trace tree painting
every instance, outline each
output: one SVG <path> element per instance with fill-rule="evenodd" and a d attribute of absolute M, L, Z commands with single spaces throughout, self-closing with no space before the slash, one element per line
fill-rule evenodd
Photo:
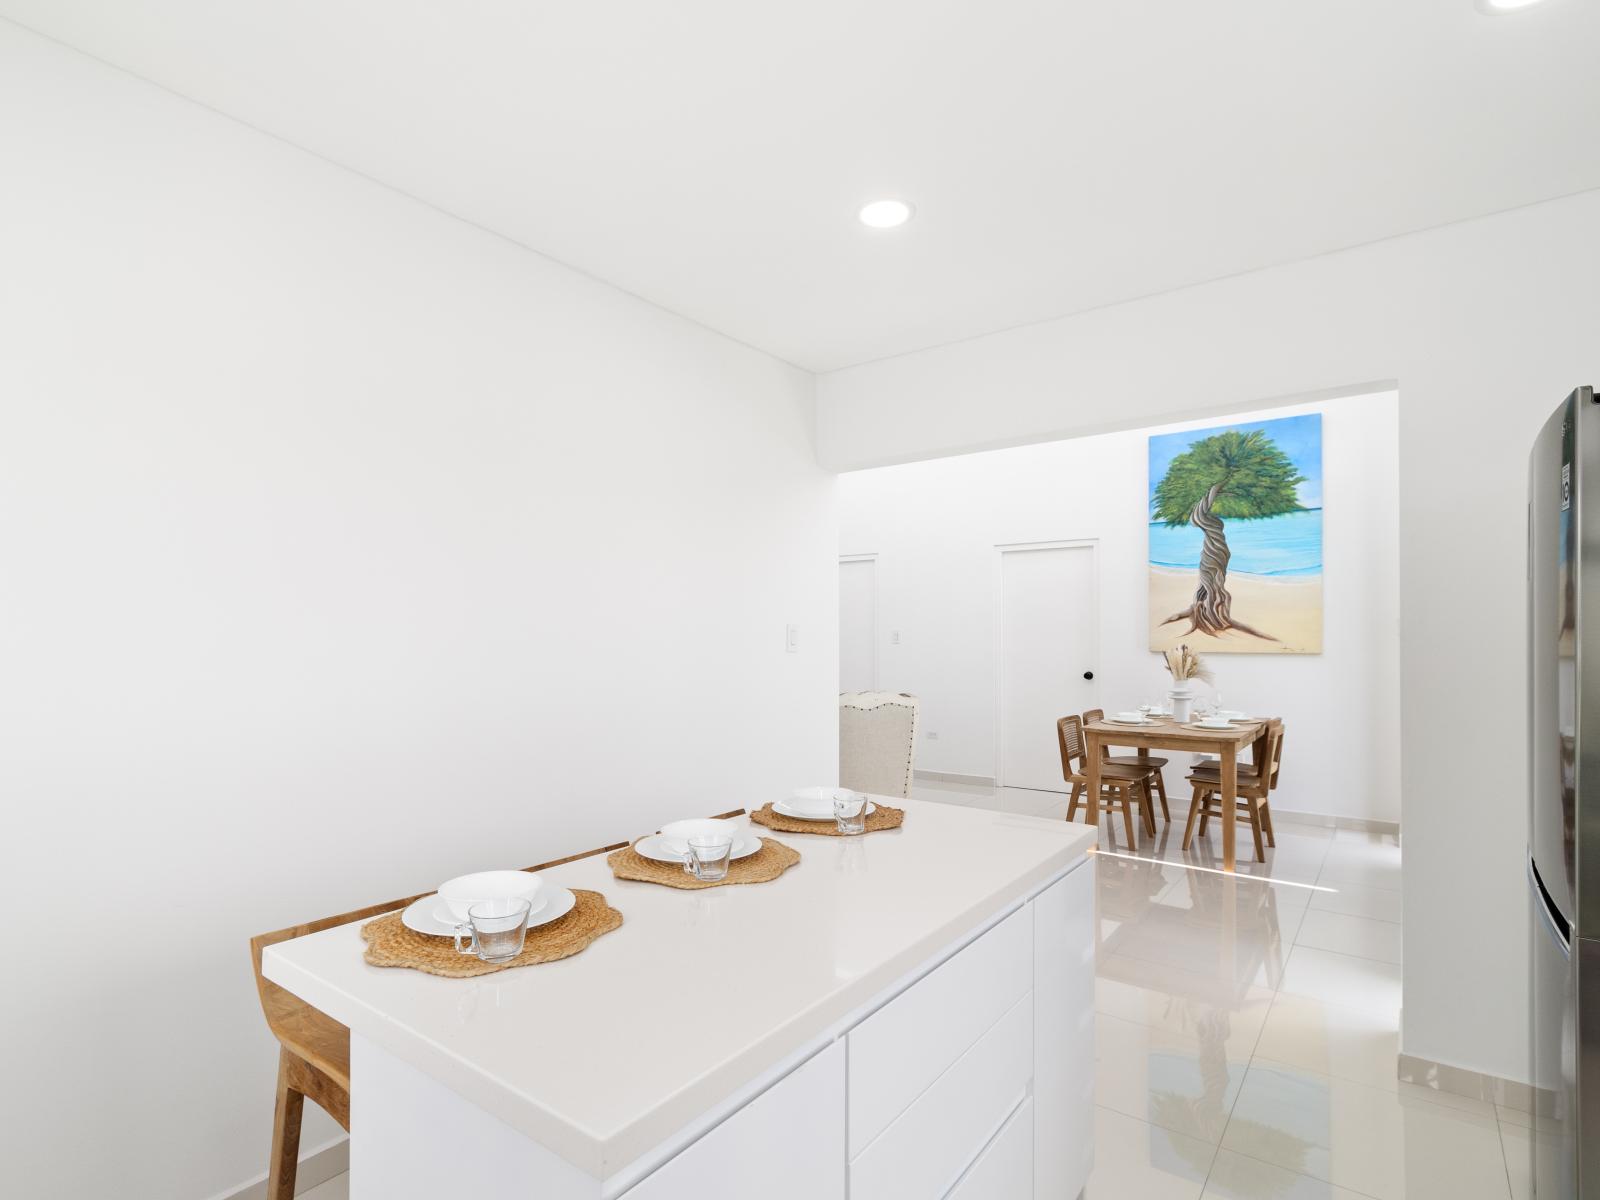
<path fill-rule="evenodd" d="M 1180 565 L 1191 570 L 1192 595 L 1162 595 L 1163 609 L 1150 612 L 1155 631 L 1170 626 L 1178 637 L 1198 634 L 1225 640 L 1229 648 L 1244 649 L 1240 642 L 1253 639 L 1280 645 L 1261 648 L 1295 652 L 1320 649 L 1320 505 L 1314 510 L 1302 500 L 1301 486 L 1309 482 L 1298 461 L 1309 461 L 1307 450 L 1314 435 L 1315 468 L 1320 489 L 1320 416 L 1312 428 L 1303 427 L 1285 439 L 1293 455 L 1273 437 L 1272 426 L 1307 419 L 1291 418 L 1165 437 L 1182 439 L 1183 448 L 1166 459 L 1158 481 L 1154 473 L 1159 460 L 1152 454 L 1151 527 L 1181 532 L 1193 557 Z M 1286 584 L 1315 587 L 1316 647 L 1305 645 L 1304 620 L 1296 620 L 1288 638 L 1274 625 L 1285 604 L 1306 599 Z M 1245 539 L 1252 604 L 1240 614 L 1229 586 L 1229 569 L 1236 553 L 1228 538 Z M 1152 532 L 1152 567 L 1177 566 L 1160 562 Z"/>

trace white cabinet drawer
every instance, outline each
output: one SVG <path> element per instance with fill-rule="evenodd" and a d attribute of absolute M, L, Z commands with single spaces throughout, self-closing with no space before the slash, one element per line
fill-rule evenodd
<path fill-rule="evenodd" d="M 836 1041 L 627 1191 L 620 1200 L 740 1200 L 845 1200 L 844 1103 L 845 1047 Z"/>
<path fill-rule="evenodd" d="M 1033 1200 L 1034 1106 L 1031 1098 L 1020 1105 L 973 1166 L 951 1191 L 945 1200 Z"/>
<path fill-rule="evenodd" d="M 975 1160 L 991 1136 L 1027 1093 L 1033 1066 L 1033 1008 L 1031 992 L 1026 994 L 850 1164 L 850 1200 L 940 1200 Z"/>
<path fill-rule="evenodd" d="M 849 1033 L 849 1152 L 853 1159 L 1002 1017 L 1032 986 L 1033 956 L 1033 913 L 1030 905 L 1017 911 L 874 1013 Z"/>

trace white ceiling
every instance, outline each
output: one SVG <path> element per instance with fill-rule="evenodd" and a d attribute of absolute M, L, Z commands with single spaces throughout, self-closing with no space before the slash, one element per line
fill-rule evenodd
<path fill-rule="evenodd" d="M 1480 16 L 1471 0 L 874 0 L 231 0 L 0 0 L 0 13 L 806 368 L 831 369 L 1600 186 L 1600 3 L 1559 0 L 1504 17 Z M 888 194 L 913 200 L 918 217 L 898 231 L 868 231 L 854 217 L 863 200 Z"/>

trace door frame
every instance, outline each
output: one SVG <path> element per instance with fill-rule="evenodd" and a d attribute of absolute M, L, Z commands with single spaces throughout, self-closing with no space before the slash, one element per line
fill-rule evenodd
<path fill-rule="evenodd" d="M 880 623 L 881 607 L 879 600 L 879 579 L 877 571 L 878 552 L 853 553 L 838 555 L 838 565 L 857 562 L 869 562 L 873 564 L 872 651 L 872 690 L 878 690 L 880 681 L 881 633 Z M 838 689 L 842 695 L 842 678 Z"/>
<path fill-rule="evenodd" d="M 994 544 L 992 609 L 994 616 L 994 775 L 996 788 L 1008 786 L 1003 777 L 1005 750 L 1003 713 L 1005 676 L 1004 576 L 1005 555 L 1009 553 L 1059 549 L 1088 549 L 1090 556 L 1089 624 L 1094 633 L 1096 659 L 1102 652 L 1100 623 L 1100 569 L 1097 538 L 1065 538 L 1039 541 Z M 1089 682 L 1097 700 L 1101 672 L 1097 661 L 1095 668 L 1096 678 Z"/>

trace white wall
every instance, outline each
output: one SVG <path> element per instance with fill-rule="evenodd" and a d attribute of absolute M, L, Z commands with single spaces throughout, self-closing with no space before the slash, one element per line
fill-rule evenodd
<path fill-rule="evenodd" d="M 1526 1078 L 1527 905 L 1525 888 L 1524 591 L 1526 454 L 1540 423 L 1572 388 L 1600 378 L 1600 191 L 823 376 L 818 381 L 819 451 L 825 464 L 842 470 L 1194 417 L 1239 405 L 1381 381 L 1399 381 L 1403 739 L 1402 788 L 1406 836 L 1403 1046 L 1407 1053 L 1509 1077 Z"/>
<path fill-rule="evenodd" d="M 878 553 L 879 604 L 878 659 L 882 687 L 916 693 L 921 701 L 918 769 L 995 778 L 997 773 L 996 716 L 995 546 L 1008 543 L 1095 538 L 1099 589 L 1095 702 L 1110 709 L 1133 707 L 1163 692 L 1170 680 L 1148 647 L 1147 515 L 1148 435 L 1212 421 L 1116 433 L 845 474 L 840 485 L 841 554 Z M 1290 730 L 1280 810 L 1399 821 L 1397 459 L 1396 396 L 1388 392 L 1249 414 L 1251 420 L 1311 411 L 1323 412 L 1325 494 L 1324 651 L 1321 655 L 1208 655 L 1219 689 L 1230 706 L 1282 715 Z M 1349 755 L 1355 746 L 1370 765 L 1360 787 L 1346 774 L 1317 768 Z"/>
<path fill-rule="evenodd" d="M 276 1054 L 253 993 L 246 943 L 250 935 L 424 888 L 465 869 L 536 862 L 836 774 L 835 481 L 815 464 L 810 376 L 0 21 L 0 759 L 0 883 L 7 901 L 0 1136 L 8 1196 L 193 1200 L 231 1190 L 265 1168 Z M 799 654 L 783 651 L 788 622 L 803 628 Z M 308 1121 L 308 1144 L 333 1130 Z"/>

